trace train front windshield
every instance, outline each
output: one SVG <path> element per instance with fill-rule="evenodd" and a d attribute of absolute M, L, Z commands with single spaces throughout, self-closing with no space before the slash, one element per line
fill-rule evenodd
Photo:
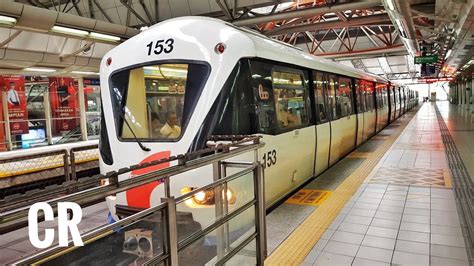
<path fill-rule="evenodd" d="M 210 70 L 206 64 L 179 64 L 161 64 L 149 66 L 142 66 L 125 70 L 112 74 L 110 81 L 111 94 L 118 136 L 123 141 L 132 141 L 138 139 L 142 141 L 178 141 L 184 132 L 185 127 L 204 85 Z"/>

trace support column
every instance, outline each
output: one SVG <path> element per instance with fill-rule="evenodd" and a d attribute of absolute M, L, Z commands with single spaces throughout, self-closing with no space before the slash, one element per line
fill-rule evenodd
<path fill-rule="evenodd" d="M 6 92 L 2 92 L 2 105 L 4 116 L 5 125 L 4 123 L 5 133 L 5 140 L 7 144 L 7 150 L 12 150 L 13 148 L 11 137 L 10 125 L 9 120 L 9 115 L 8 108 L 7 97 Z"/>
<path fill-rule="evenodd" d="M 88 140 L 87 131 L 87 122 L 85 104 L 85 98 L 84 87 L 83 78 L 81 77 L 79 78 L 78 79 L 78 85 L 79 103 L 80 119 L 81 137 L 84 141 Z"/>
<path fill-rule="evenodd" d="M 52 137 L 53 139 L 52 130 L 52 118 L 50 100 L 50 85 L 45 91 L 43 95 L 43 100 L 45 115 L 46 136 L 49 145 L 53 145 Z"/>

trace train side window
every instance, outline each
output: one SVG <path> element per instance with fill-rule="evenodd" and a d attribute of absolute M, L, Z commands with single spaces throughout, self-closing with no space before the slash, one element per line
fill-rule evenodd
<path fill-rule="evenodd" d="M 314 73 L 313 78 L 314 82 L 314 93 L 316 105 L 317 117 L 316 115 L 317 122 L 318 124 L 323 123 L 328 121 L 326 105 L 325 100 L 325 82 L 324 75 L 321 73 Z"/>
<path fill-rule="evenodd" d="M 365 93 L 366 95 L 365 86 L 365 81 L 361 80 L 356 80 L 356 93 L 358 108 L 358 113 L 362 113 L 366 111 L 367 110 L 365 100 Z"/>
<path fill-rule="evenodd" d="M 271 73 L 273 65 L 268 63 L 257 60 L 249 60 L 250 72 L 250 86 L 252 87 L 255 106 L 255 120 L 257 124 L 256 131 L 263 134 L 276 134 L 277 132 L 275 108 L 272 86 Z"/>
<path fill-rule="evenodd" d="M 348 78 L 339 77 L 339 84 L 337 92 L 337 100 L 336 98 L 338 108 L 337 109 L 338 113 L 338 117 L 344 117 L 349 116 L 353 114 L 352 97 L 352 83 L 350 79 Z"/>
<path fill-rule="evenodd" d="M 285 131 L 292 128 L 297 128 L 308 124 L 308 110 L 309 106 L 307 101 L 308 97 L 304 82 L 303 76 L 301 71 L 294 70 L 285 68 L 284 70 L 277 69 L 272 72 L 273 92 L 276 109 L 276 115 L 280 131 Z"/>
<path fill-rule="evenodd" d="M 384 105 L 383 101 L 382 90 L 384 86 L 383 84 L 378 83 L 377 82 L 375 87 L 376 89 L 376 101 L 377 107 L 378 109 L 383 107 Z"/>
<path fill-rule="evenodd" d="M 369 111 L 374 109 L 374 86 L 372 82 L 365 82 L 365 94 L 366 110 Z"/>
<path fill-rule="evenodd" d="M 336 99 L 336 91 L 338 87 L 337 80 L 337 78 L 336 77 L 331 75 L 330 77 L 329 75 L 329 80 L 328 85 L 329 83 L 328 92 L 328 97 L 329 109 L 331 114 L 332 120 L 335 120 L 339 118 L 338 115 Z"/>

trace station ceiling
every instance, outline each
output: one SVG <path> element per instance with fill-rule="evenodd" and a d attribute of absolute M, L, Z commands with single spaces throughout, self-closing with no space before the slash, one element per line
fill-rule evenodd
<path fill-rule="evenodd" d="M 436 75 L 441 76 L 453 74 L 470 60 L 473 52 L 474 32 L 473 26 L 474 16 L 472 7 L 474 0 L 376 0 L 352 1 L 329 0 L 124 0 L 19 0 L 15 1 L 0 1 L 0 15 L 17 17 L 20 25 L 6 26 L 0 29 L 0 68 L 3 73 L 10 71 L 16 73 L 26 67 L 51 67 L 58 70 L 57 74 L 67 74 L 73 71 L 86 71 L 97 72 L 100 59 L 107 51 L 119 43 L 69 35 L 51 31 L 51 26 L 60 25 L 88 31 L 94 31 L 120 37 L 124 40 L 138 33 L 139 29 L 173 17 L 196 15 L 214 17 L 257 30 L 264 34 L 299 47 L 310 53 L 321 56 L 392 79 L 412 79 L 420 76 L 420 65 L 414 65 L 414 56 L 426 52 L 438 55 Z M 46 23 L 34 23 L 34 16 L 28 16 L 28 12 L 50 13 L 44 17 L 57 17 Z"/>

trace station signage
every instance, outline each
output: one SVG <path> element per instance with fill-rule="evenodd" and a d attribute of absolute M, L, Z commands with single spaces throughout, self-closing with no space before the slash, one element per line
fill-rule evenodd
<path fill-rule="evenodd" d="M 77 127 L 79 123 L 77 117 L 77 89 L 74 83 L 73 78 L 69 77 L 49 77 L 50 96 L 52 111 L 53 121 L 53 129 L 54 133 L 58 133 L 72 130 Z"/>
<path fill-rule="evenodd" d="M 83 81 L 84 85 L 96 86 L 100 86 L 100 79 L 94 78 L 83 78 Z"/>
<path fill-rule="evenodd" d="M 25 82 L 24 77 L 20 76 L 16 76 L 2 75 L 0 78 L 0 89 L 2 92 L 3 97 L 6 97 L 8 116 L 10 124 L 10 131 L 12 135 L 26 134 L 29 132 L 28 123 L 28 119 L 27 102 L 25 88 Z"/>
<path fill-rule="evenodd" d="M 432 55 L 430 56 L 415 56 L 414 61 L 415 64 L 427 64 L 436 63 L 438 60 L 438 56 L 436 55 Z"/>
<path fill-rule="evenodd" d="M 451 81 L 455 78 L 451 77 L 441 77 L 439 78 L 422 78 L 418 79 L 418 83 L 429 83 L 442 82 Z"/>

